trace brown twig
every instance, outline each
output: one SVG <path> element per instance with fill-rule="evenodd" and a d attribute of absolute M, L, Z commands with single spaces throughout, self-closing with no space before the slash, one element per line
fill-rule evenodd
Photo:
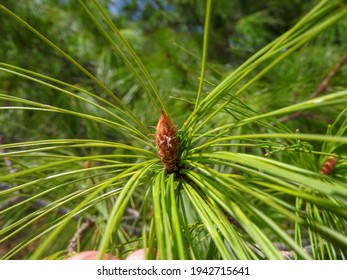
<path fill-rule="evenodd" d="M 67 250 L 67 256 L 70 256 L 76 252 L 76 251 L 78 240 L 80 240 L 88 229 L 94 226 L 95 220 L 95 219 L 93 216 L 92 218 L 85 220 L 78 229 L 70 240 Z"/>
<path fill-rule="evenodd" d="M 347 53 L 345 53 L 335 65 L 325 78 L 321 82 L 314 92 L 309 96 L 308 101 L 317 97 L 322 93 L 327 91 L 328 85 L 329 83 L 337 73 L 345 62 L 347 61 Z M 293 113 L 289 115 L 278 119 L 279 122 L 285 122 L 302 116 L 303 115 L 303 111 L 299 111 Z"/>
<path fill-rule="evenodd" d="M 340 60 L 336 63 L 332 69 L 328 74 L 325 79 L 321 82 L 317 89 L 313 92 L 309 98 L 310 99 L 312 99 L 316 97 L 321 93 L 326 91 L 329 83 L 332 79 L 335 76 L 342 66 L 347 60 L 347 53 L 345 53 Z"/>

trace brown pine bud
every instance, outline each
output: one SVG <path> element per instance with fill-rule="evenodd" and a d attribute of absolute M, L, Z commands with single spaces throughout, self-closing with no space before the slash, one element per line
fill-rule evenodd
<path fill-rule="evenodd" d="M 321 174 L 327 175 L 331 175 L 335 168 L 335 167 L 337 160 L 335 157 L 331 156 L 330 155 L 324 163 L 320 171 Z"/>
<path fill-rule="evenodd" d="M 175 128 L 173 124 L 167 115 L 162 111 L 156 129 L 156 133 L 155 135 L 156 139 L 156 143 L 158 150 L 158 154 L 162 163 L 164 167 L 169 174 L 174 172 L 179 159 L 178 157 L 179 147 L 179 142 L 176 136 Z"/>
<path fill-rule="evenodd" d="M 87 160 L 83 162 L 84 168 L 85 168 L 87 169 L 91 167 L 91 162 L 88 160 Z"/>

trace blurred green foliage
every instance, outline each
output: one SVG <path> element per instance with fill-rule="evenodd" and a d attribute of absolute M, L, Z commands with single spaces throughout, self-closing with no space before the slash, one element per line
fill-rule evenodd
<path fill-rule="evenodd" d="M 180 1 L 126 1 L 102 1 L 103 5 L 111 11 L 114 20 L 124 36 L 142 59 L 147 67 L 179 124 L 185 119 L 188 111 L 192 109 L 189 101 L 193 101 L 199 75 L 205 3 L 201 1 Z M 73 57 L 83 66 L 109 87 L 118 96 L 133 109 L 135 113 L 152 124 L 157 117 L 149 110 L 143 110 L 147 101 L 139 84 L 120 58 L 99 33 L 94 25 L 75 1 L 5 1 L 5 5 Z M 227 71 L 231 71 L 249 56 L 291 27 L 303 13 L 313 6 L 316 1 L 224 1 L 214 1 L 208 55 L 209 59 L 206 80 L 215 85 L 222 79 Z M 320 37 L 320 45 L 305 51 L 296 53 L 258 84 L 256 89 L 252 88 L 252 99 L 246 101 L 256 105 L 259 110 L 267 110 L 305 99 L 339 57 L 346 44 L 346 23 L 342 22 L 325 36 Z M 7 63 L 41 73 L 77 86 L 82 86 L 95 92 L 99 90 L 72 65 L 30 32 L 6 16 L 1 16 L 0 21 L 0 32 L 3 38 L 0 42 L 1 56 Z M 50 136 L 57 134 L 66 137 L 85 137 L 99 134 L 89 130 L 78 119 L 46 115 L 45 120 L 35 112 L 21 111 L 13 112 L 9 111 L 0 117 L 2 123 L 12 124 L 1 128 L 1 133 L 9 142 L 33 138 L 32 130 L 28 132 L 32 126 L 40 135 Z M 77 106 L 86 106 L 82 104 L 71 104 L 72 100 L 30 82 L 1 73 L 1 91 L 14 92 L 30 99 L 63 107 Z M 261 92 L 260 99 L 265 100 L 263 90 L 267 84 L 275 85 L 277 93 L 269 92 L 272 100 L 271 104 L 257 99 L 257 91 Z M 169 96 L 178 96 L 187 102 L 173 99 Z M 329 43 L 329 49 L 324 48 Z"/>

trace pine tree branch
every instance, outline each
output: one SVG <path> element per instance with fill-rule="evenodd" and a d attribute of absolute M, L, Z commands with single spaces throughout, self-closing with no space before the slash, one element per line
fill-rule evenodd
<path fill-rule="evenodd" d="M 319 95 L 324 92 L 326 92 L 329 83 L 332 79 L 337 73 L 345 62 L 347 61 L 347 51 L 342 57 L 334 66 L 323 81 L 319 84 L 318 88 L 313 92 L 309 98 L 309 99 L 313 99 L 317 97 Z"/>
<path fill-rule="evenodd" d="M 321 82 L 314 92 L 309 96 L 308 101 L 317 97 L 321 94 L 327 91 L 328 85 L 329 83 L 338 72 L 341 68 L 343 64 L 347 61 L 347 54 L 346 52 L 334 66 L 330 72 L 328 74 Z M 304 115 L 304 111 L 299 111 L 278 119 L 279 122 L 285 122 L 300 117 Z"/>

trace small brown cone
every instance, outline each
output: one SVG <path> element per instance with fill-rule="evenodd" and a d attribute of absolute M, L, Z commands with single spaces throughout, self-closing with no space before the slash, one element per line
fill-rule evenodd
<path fill-rule="evenodd" d="M 331 175 L 333 172 L 334 171 L 337 160 L 335 157 L 331 156 L 329 156 L 321 168 L 320 173 L 326 175 Z"/>
<path fill-rule="evenodd" d="M 156 139 L 156 143 L 158 150 L 158 154 L 162 163 L 164 167 L 168 173 L 174 173 L 178 161 L 179 143 L 176 134 L 175 128 L 173 124 L 167 115 L 162 111 L 156 129 L 156 133 L 155 135 Z"/>

